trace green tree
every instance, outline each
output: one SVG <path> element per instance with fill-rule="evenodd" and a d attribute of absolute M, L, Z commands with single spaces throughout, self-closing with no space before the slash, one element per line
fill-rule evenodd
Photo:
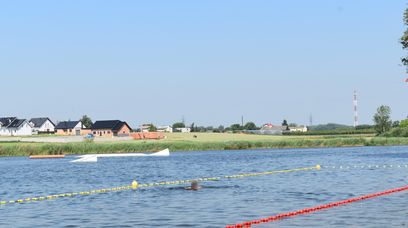
<path fill-rule="evenodd" d="M 195 123 L 193 122 L 190 127 L 191 131 L 192 132 L 196 132 L 195 125 Z"/>
<path fill-rule="evenodd" d="M 390 117 L 391 111 L 390 107 L 388 106 L 383 105 L 378 108 L 377 107 L 377 112 L 374 116 L 373 118 L 375 125 L 375 129 L 379 135 L 386 132 L 390 130 L 392 125 L 392 121 Z"/>
<path fill-rule="evenodd" d="M 206 128 L 203 126 L 197 126 L 196 129 L 197 132 L 206 132 Z"/>
<path fill-rule="evenodd" d="M 401 121 L 399 126 L 402 128 L 408 127 L 408 118 L 406 119 Z"/>
<path fill-rule="evenodd" d="M 91 128 L 93 123 L 92 122 L 91 118 L 86 115 L 85 116 L 84 114 L 80 120 L 85 128 Z"/>
<path fill-rule="evenodd" d="M 371 129 L 375 126 L 364 124 L 360 125 L 359 125 L 355 127 L 356 130 Z"/>
<path fill-rule="evenodd" d="M 148 131 L 151 132 L 156 132 L 157 131 L 157 127 L 151 123 L 149 126 Z"/>
<path fill-rule="evenodd" d="M 242 128 L 240 124 L 234 124 L 230 126 L 230 129 L 233 131 L 237 131 L 242 130 Z"/>
<path fill-rule="evenodd" d="M 404 50 L 408 50 L 408 28 L 404 31 L 404 32 L 400 40 L 401 45 L 402 43 L 402 47 Z M 408 26 L 408 8 L 404 11 L 403 21 L 406 27 L 407 26 Z M 407 67 L 408 67 L 408 56 L 403 56 L 405 57 L 401 58 L 402 64 Z"/>
<path fill-rule="evenodd" d="M 289 130 L 288 123 L 286 119 L 284 119 L 282 123 L 282 126 L 286 127 L 286 130 Z"/>
<path fill-rule="evenodd" d="M 399 127 L 400 123 L 399 121 L 393 121 L 392 124 L 392 128 L 394 128 Z"/>
<path fill-rule="evenodd" d="M 185 124 L 181 122 L 177 122 L 175 123 L 174 123 L 172 127 L 175 128 L 185 128 Z"/>
<path fill-rule="evenodd" d="M 215 129 L 214 128 L 213 126 L 207 126 L 209 127 L 205 127 L 206 132 L 211 132 Z"/>
<path fill-rule="evenodd" d="M 221 125 L 218 127 L 218 131 L 222 133 L 223 131 L 224 133 L 225 129 L 223 125 Z"/>
<path fill-rule="evenodd" d="M 257 128 L 258 127 L 254 124 L 256 123 L 251 122 L 247 122 L 244 126 L 243 128 L 246 130 L 256 130 Z"/>

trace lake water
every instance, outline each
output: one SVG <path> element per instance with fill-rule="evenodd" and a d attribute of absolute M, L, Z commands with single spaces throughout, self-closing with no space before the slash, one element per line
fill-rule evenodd
<path fill-rule="evenodd" d="M 0 227 L 192 227 L 223 227 L 227 225 L 260 218 L 366 194 L 408 185 L 408 168 L 359 168 L 341 169 L 337 166 L 408 164 L 408 147 L 361 147 L 357 148 L 286 149 L 230 151 L 175 152 L 168 157 L 100 158 L 97 163 L 81 164 L 67 162 L 74 157 L 56 160 L 31 160 L 22 157 L 0 158 L 0 201 L 70 192 L 74 192 L 128 185 L 135 179 L 140 183 L 219 176 L 314 166 L 318 163 L 324 167 L 319 171 L 304 171 L 201 183 L 204 188 L 198 191 L 188 191 L 181 188 L 188 185 L 158 187 L 73 197 L 69 197 L 22 204 L 7 204 L 0 207 Z M 262 225 L 256 227 L 297 227 L 301 226 L 334 227 L 401 227 L 408 226 L 408 191 L 372 199 Z M 325 168 L 325 166 L 336 166 L 336 168 Z"/>

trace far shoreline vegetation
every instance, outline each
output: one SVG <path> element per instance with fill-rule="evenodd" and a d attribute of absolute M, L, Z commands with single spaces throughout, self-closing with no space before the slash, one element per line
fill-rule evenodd
<path fill-rule="evenodd" d="M 169 133 L 166 140 L 149 140 L 110 142 L 84 142 L 62 143 L 41 143 L 19 142 L 0 142 L 0 156 L 27 156 L 31 155 L 78 154 L 105 153 L 147 152 L 152 152 L 164 149 L 169 148 L 171 152 L 178 151 L 199 151 L 261 149 L 300 148 L 348 147 L 371 146 L 395 146 L 408 145 L 408 138 L 404 137 L 384 137 L 369 135 L 338 135 L 316 136 L 272 136 L 222 133 Z"/>
<path fill-rule="evenodd" d="M 20 142 L 18 136 L 14 142 L 9 136 L 7 141 L 0 141 L 0 156 L 16 156 L 74 154 L 117 153 L 140 152 L 153 152 L 168 148 L 171 152 L 178 151 L 240 150 L 251 149 L 309 148 L 342 147 L 379 146 L 395 146 L 408 145 L 408 119 L 393 122 L 390 117 L 391 109 L 387 106 L 380 106 L 373 118 L 375 125 L 361 125 L 354 127 L 332 123 L 308 127 L 307 131 L 303 132 L 297 131 L 289 131 L 290 127 L 299 128 L 296 124 L 288 124 L 286 120 L 278 127 L 286 130 L 282 131 L 281 135 L 270 135 L 256 134 L 260 128 L 251 121 L 245 124 L 234 124 L 226 128 L 222 126 L 217 128 L 209 127 L 199 127 L 191 125 L 192 132 L 186 133 L 166 133 L 165 139 L 155 140 L 104 141 L 98 143 L 91 140 L 86 140 L 82 142 L 71 142 L 67 143 L 55 142 Z M 172 128 L 185 127 L 184 123 L 175 123 Z M 152 123 L 149 129 L 158 130 Z M 55 135 L 48 136 L 59 137 Z"/>

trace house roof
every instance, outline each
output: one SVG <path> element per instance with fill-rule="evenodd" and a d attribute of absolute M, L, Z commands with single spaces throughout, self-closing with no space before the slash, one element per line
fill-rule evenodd
<path fill-rule="evenodd" d="M 26 119 L 14 119 L 13 122 L 12 122 L 6 127 L 9 128 L 17 128 L 19 127 L 26 122 Z"/>
<path fill-rule="evenodd" d="M 7 127 L 9 125 L 16 119 L 18 118 L 14 117 L 2 117 L 1 119 L 0 117 L 0 122 L 3 127 Z"/>
<path fill-rule="evenodd" d="M 34 127 L 40 128 L 38 127 L 41 127 L 48 119 L 55 127 L 55 124 L 47 117 L 43 117 L 39 118 L 33 118 L 29 120 L 31 121 L 28 121 L 34 125 Z"/>
<path fill-rule="evenodd" d="M 55 129 L 71 129 L 75 128 L 75 126 L 81 121 L 61 121 L 63 122 L 59 122 L 56 126 Z"/>
<path fill-rule="evenodd" d="M 97 121 L 92 125 L 92 129 L 110 129 L 114 131 L 120 130 L 123 126 L 124 125 L 128 125 L 126 126 L 130 128 L 128 129 L 131 129 L 129 125 L 125 122 L 118 120 L 104 120 L 102 121 Z"/>
<path fill-rule="evenodd" d="M 262 130 L 277 130 L 279 131 L 286 130 L 286 126 L 281 126 L 269 124 L 265 124 L 261 129 Z"/>

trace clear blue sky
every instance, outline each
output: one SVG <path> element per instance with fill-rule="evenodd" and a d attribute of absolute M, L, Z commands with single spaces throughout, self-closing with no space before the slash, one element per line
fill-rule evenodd
<path fill-rule="evenodd" d="M 283 1 L 257 0 L 153 1 L 0 1 L 0 81 L 1 101 L 0 116 L 12 115 L 25 118 L 47 116 L 55 120 L 77 119 L 84 113 L 95 119 L 123 119 L 134 125 L 142 123 L 170 124 L 184 117 L 188 123 L 194 122 L 199 125 L 228 125 L 240 121 L 241 115 L 248 121 L 280 124 L 285 117 L 289 121 L 307 125 L 311 113 L 315 124 L 333 122 L 352 125 L 352 91 L 358 90 L 360 123 L 372 123 L 372 117 L 378 105 L 385 104 L 391 106 L 393 119 L 401 119 L 407 116 L 408 84 L 403 82 L 407 76 L 399 61 L 403 53 L 398 41 L 404 29 L 402 16 L 408 1 L 402 0 L 385 1 L 381 0 L 287 0 Z"/>

